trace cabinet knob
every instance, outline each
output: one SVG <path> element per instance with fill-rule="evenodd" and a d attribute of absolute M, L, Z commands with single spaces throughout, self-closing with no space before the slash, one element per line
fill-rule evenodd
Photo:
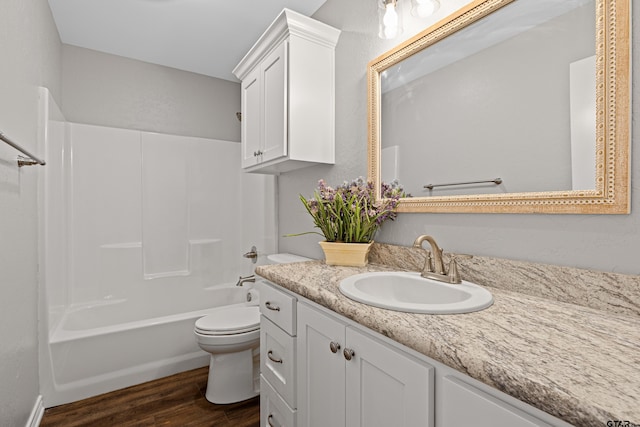
<path fill-rule="evenodd" d="M 270 310 L 275 311 L 280 311 L 280 307 L 276 305 L 271 303 L 270 301 L 266 301 L 265 303 L 265 307 Z"/>
<path fill-rule="evenodd" d="M 338 352 L 338 349 L 339 351 L 341 347 L 339 343 L 331 341 L 329 346 L 332 353 L 334 353 L 334 354 Z"/>
<path fill-rule="evenodd" d="M 355 352 L 351 349 L 347 348 L 345 348 L 343 352 L 344 358 L 348 361 L 353 360 L 351 359 L 355 356 Z"/>
<path fill-rule="evenodd" d="M 272 362 L 282 364 L 283 362 L 284 361 L 280 358 L 275 358 L 273 355 L 273 351 L 269 350 L 267 354 L 268 357 Z"/>

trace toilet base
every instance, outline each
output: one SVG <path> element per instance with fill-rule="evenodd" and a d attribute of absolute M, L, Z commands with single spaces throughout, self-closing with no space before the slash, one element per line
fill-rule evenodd
<path fill-rule="evenodd" d="M 259 353 L 259 349 L 248 349 L 239 352 L 211 355 L 207 387 L 205 397 L 209 402 L 217 404 L 228 404 L 243 401 L 259 395 Z"/>

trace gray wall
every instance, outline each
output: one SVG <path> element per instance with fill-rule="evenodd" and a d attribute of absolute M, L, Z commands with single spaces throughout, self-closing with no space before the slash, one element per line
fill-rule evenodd
<path fill-rule="evenodd" d="M 419 234 L 432 234 L 445 250 L 494 257 L 498 257 L 640 275 L 640 263 L 637 255 L 640 251 L 640 173 L 632 173 L 632 214 L 616 216 L 602 215 L 459 214 L 401 214 L 395 222 L 384 225 L 376 240 L 393 244 L 410 245 Z M 311 195 L 318 179 L 323 178 L 333 184 L 358 176 L 366 176 L 367 113 L 366 98 L 366 68 L 368 61 L 388 50 L 394 44 L 376 38 L 377 28 L 376 11 L 370 0 L 329 0 L 313 17 L 343 30 L 336 51 L 336 165 L 315 167 L 284 174 L 279 179 L 279 222 L 280 234 L 312 230 L 312 223 L 298 199 L 298 194 Z M 319 236 L 310 235 L 296 238 L 279 238 L 280 250 L 320 258 L 323 254 L 316 242 L 323 239 Z M 640 70 L 640 8 L 635 8 L 633 14 L 634 68 Z M 640 157 L 636 156 L 632 163 L 632 172 L 640 171 Z M 640 106 L 640 93 L 635 96 L 633 108 L 635 113 Z M 415 28 L 402 34 L 406 38 L 417 32 Z M 640 131 L 638 123 L 634 121 L 632 130 L 634 134 Z M 636 73 L 632 80 L 635 89 L 640 74 Z M 640 148 L 640 144 L 634 140 L 632 150 Z M 405 17 L 405 26 L 410 21 Z"/>
<path fill-rule="evenodd" d="M 42 0 L 1 0 L 0 8 L 3 23 L 0 27 L 0 57 L 6 59 L 0 69 L 0 131 L 29 150 L 39 154 L 36 144 L 38 133 L 38 86 L 48 87 L 69 121 L 235 141 L 240 141 L 240 125 L 234 114 L 240 110 L 240 85 L 236 83 L 136 61 L 61 44 L 48 4 Z M 25 426 L 39 394 L 37 333 L 38 305 L 38 209 L 37 200 L 39 167 L 18 168 L 15 164 L 16 151 L 2 143 L 0 147 L 0 343 L 0 424 L 4 427 Z"/>
<path fill-rule="evenodd" d="M 37 182 L 41 167 L 26 167 L 19 171 L 15 163 L 16 151 L 0 142 L 0 423 L 3 427 L 24 426 L 39 394 L 37 352 L 38 251 L 37 232 L 38 223 L 37 200 Z M 32 152 L 37 151 L 38 99 L 37 86 L 47 86 L 58 99 L 60 93 L 61 45 L 47 2 L 42 0 L 1 0 L 0 7 L 2 22 L 0 29 L 0 56 L 3 60 L 0 69 L 0 131 Z"/>
<path fill-rule="evenodd" d="M 240 141 L 240 123 L 234 114 L 240 110 L 240 84 L 228 81 L 73 46 L 63 45 L 62 98 L 60 104 L 67 120 L 73 122 L 189 136 L 236 141 Z"/>

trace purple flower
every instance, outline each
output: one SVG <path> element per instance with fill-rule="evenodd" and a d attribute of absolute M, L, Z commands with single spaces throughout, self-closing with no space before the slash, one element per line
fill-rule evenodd
<path fill-rule="evenodd" d="M 389 184 L 381 183 L 381 200 L 375 200 L 374 183 L 366 181 L 363 177 L 359 177 L 349 182 L 345 181 L 335 188 L 329 187 L 324 180 L 320 179 L 313 198 L 307 199 L 301 196 L 302 201 L 313 218 L 316 225 L 328 241 L 361 242 L 368 242 L 372 240 L 376 232 L 383 222 L 389 219 L 393 220 L 397 215 L 395 211 L 400 197 L 405 197 L 405 193 L 396 180 Z"/>

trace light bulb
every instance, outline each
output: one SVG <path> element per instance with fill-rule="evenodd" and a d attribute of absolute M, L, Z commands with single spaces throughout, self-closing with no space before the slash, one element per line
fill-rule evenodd
<path fill-rule="evenodd" d="M 384 38 L 388 39 L 392 39 L 396 37 L 398 33 L 398 28 L 396 27 L 385 27 L 384 32 Z"/>
<path fill-rule="evenodd" d="M 395 5 L 392 3 L 386 4 L 385 13 L 383 19 L 383 24 L 387 27 L 396 27 L 397 29 L 398 23 L 398 15 L 395 9 Z"/>
<path fill-rule="evenodd" d="M 398 0 L 378 0 L 379 37 L 383 39 L 392 39 L 402 33 L 402 3 Z"/>
<path fill-rule="evenodd" d="M 440 5 L 439 0 L 413 0 L 412 15 L 421 18 L 425 18 L 432 15 L 439 9 Z"/>

